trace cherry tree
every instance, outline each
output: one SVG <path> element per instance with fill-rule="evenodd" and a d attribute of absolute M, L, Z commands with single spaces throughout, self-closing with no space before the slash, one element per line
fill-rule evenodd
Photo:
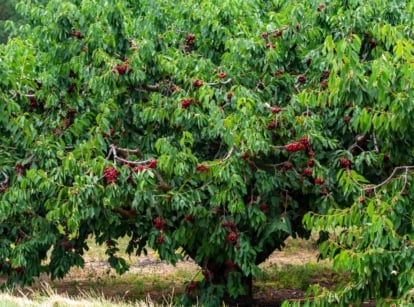
<path fill-rule="evenodd" d="M 28 21 L 7 44 L 0 47 L 0 237 L 1 273 L 8 276 L 8 283 L 30 283 L 43 272 L 60 279 L 74 266 L 81 266 L 90 239 L 105 245 L 109 263 L 121 274 L 129 267 L 119 254 L 118 239 L 128 237 L 127 253 L 140 255 L 148 248 L 155 249 L 163 259 L 173 264 L 187 255 L 200 265 L 200 277 L 188 282 L 184 303 L 191 303 L 195 297 L 207 304 L 216 305 L 222 300 L 251 302 L 253 277 L 259 272 L 258 266 L 290 236 L 308 237 L 312 229 L 320 233 L 321 257 L 333 259 L 335 267 L 351 272 L 349 284 L 332 292 L 321 288 L 313 288 L 313 302 L 344 304 L 368 299 L 409 300 L 409 291 L 413 286 L 412 212 L 413 126 L 412 82 L 413 38 L 412 3 L 378 0 L 362 3 L 356 1 L 302 2 L 277 0 L 271 1 L 137 1 L 51 0 L 46 4 L 21 2 L 16 8 Z"/>

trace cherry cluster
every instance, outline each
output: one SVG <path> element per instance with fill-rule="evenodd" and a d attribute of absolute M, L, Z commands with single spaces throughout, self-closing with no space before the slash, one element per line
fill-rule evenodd
<path fill-rule="evenodd" d="M 115 71 L 119 73 L 119 75 L 123 75 L 129 72 L 129 61 L 130 60 L 126 59 L 123 64 L 116 64 L 113 69 L 113 71 Z"/>
<path fill-rule="evenodd" d="M 225 241 L 230 243 L 234 245 L 237 245 L 238 237 L 238 231 L 237 227 L 233 221 L 225 221 L 221 223 L 221 226 L 224 228 L 228 228 L 230 229 L 226 236 L 226 237 Z"/>
<path fill-rule="evenodd" d="M 193 46 L 194 44 L 194 43 L 196 36 L 194 34 L 190 33 L 188 33 L 186 37 L 186 42 L 187 46 Z"/>
<path fill-rule="evenodd" d="M 285 145 L 285 149 L 289 152 L 294 152 L 303 151 L 307 149 L 310 149 L 310 145 L 308 137 L 302 137 L 299 142 L 293 142 L 289 144 Z"/>
<path fill-rule="evenodd" d="M 186 109 L 192 104 L 193 100 L 190 98 L 186 98 L 188 99 L 182 99 L 181 102 L 181 107 L 182 109 Z"/>
<path fill-rule="evenodd" d="M 165 229 L 167 225 L 166 221 L 160 218 L 161 217 L 157 217 L 153 220 L 153 224 L 156 229 L 161 231 Z"/>
<path fill-rule="evenodd" d="M 339 163 L 341 167 L 346 168 L 348 169 L 351 165 L 352 164 L 350 160 L 344 157 L 342 157 L 339 159 Z"/>
<path fill-rule="evenodd" d="M 143 171 L 147 169 L 153 169 L 157 167 L 157 164 L 158 162 L 156 158 L 152 158 L 148 163 L 144 165 L 144 164 L 137 165 L 133 167 L 133 171 L 136 173 Z"/>
<path fill-rule="evenodd" d="M 112 166 L 107 166 L 109 167 L 105 167 L 104 172 L 104 177 L 108 183 L 114 183 L 117 179 L 119 175 L 119 173 L 116 169 L 116 168 Z"/>

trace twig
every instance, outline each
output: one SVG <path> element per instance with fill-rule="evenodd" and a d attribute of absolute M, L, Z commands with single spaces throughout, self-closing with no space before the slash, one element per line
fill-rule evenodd
<path fill-rule="evenodd" d="M 122 158 L 117 155 L 117 150 L 121 152 L 132 153 L 137 153 L 141 156 L 141 152 L 137 149 L 133 149 L 119 148 L 117 147 L 113 144 L 110 145 L 110 150 L 106 158 L 107 159 L 109 159 L 113 154 L 114 162 L 118 161 L 122 162 L 126 164 L 135 165 L 140 165 L 149 163 L 153 159 L 150 159 L 142 161 L 134 161 Z"/>
<path fill-rule="evenodd" d="M 224 157 L 221 161 L 222 162 L 227 161 L 225 160 L 229 159 L 232 154 L 234 150 L 234 147 L 232 147 L 229 151 Z"/>
<path fill-rule="evenodd" d="M 375 153 L 379 153 L 379 149 L 376 137 L 375 132 L 373 132 L 372 135 L 374 146 L 374 151 Z"/>
<path fill-rule="evenodd" d="M 155 92 L 158 91 L 158 90 L 160 86 L 159 84 L 149 85 L 150 84 L 146 84 L 143 86 L 146 90 Z"/>
<path fill-rule="evenodd" d="M 207 85 L 211 86 L 224 85 L 228 84 L 232 82 L 232 79 L 230 78 L 224 81 L 215 82 L 207 83 Z"/>
<path fill-rule="evenodd" d="M 142 156 L 142 154 L 140 150 L 138 149 L 130 149 L 118 147 L 116 147 L 117 150 L 121 152 L 128 153 L 133 153 L 139 155 L 137 156 Z"/>
<path fill-rule="evenodd" d="M 7 184 L 9 180 L 9 176 L 3 171 L 1 171 L 2 174 L 4 178 L 4 180 L 0 182 L 0 185 L 5 185 Z"/>

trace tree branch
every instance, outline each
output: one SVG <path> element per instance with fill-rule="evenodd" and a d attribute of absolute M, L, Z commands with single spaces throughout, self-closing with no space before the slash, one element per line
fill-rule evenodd
<path fill-rule="evenodd" d="M 7 185 L 9 180 L 9 176 L 3 171 L 1 171 L 2 175 L 3 175 L 4 179 L 3 181 L 0 181 L 0 186 Z"/>
<path fill-rule="evenodd" d="M 224 85 L 228 84 L 232 82 L 232 79 L 230 78 L 224 81 L 215 82 L 207 83 L 207 85 L 211 86 Z"/>
<path fill-rule="evenodd" d="M 389 183 L 393 178 L 399 170 L 405 170 L 406 174 L 404 175 L 407 176 L 407 174 L 408 170 L 413 169 L 414 169 L 414 166 L 397 166 L 399 167 L 395 167 L 391 174 L 389 175 L 390 176 L 380 183 L 374 186 L 370 186 L 363 189 L 365 191 L 376 190 L 381 187 Z"/>

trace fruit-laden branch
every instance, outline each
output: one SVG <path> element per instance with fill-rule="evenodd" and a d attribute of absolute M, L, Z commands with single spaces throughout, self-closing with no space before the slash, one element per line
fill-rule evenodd
<path fill-rule="evenodd" d="M 114 162 L 118 161 L 123 163 L 127 165 L 133 165 L 144 168 L 151 168 L 153 173 L 156 177 L 158 182 L 158 188 L 163 191 L 167 192 L 171 190 L 171 186 L 165 182 L 160 173 L 155 169 L 157 162 L 155 158 L 139 161 L 134 161 L 118 156 L 118 152 L 122 153 L 127 157 L 130 153 L 135 155 L 142 156 L 141 150 L 137 149 L 129 149 L 117 147 L 113 144 L 110 145 L 110 150 L 106 158 L 108 160 L 112 155 L 114 159 Z"/>
<path fill-rule="evenodd" d="M 414 166 L 397 166 L 399 167 L 395 167 L 391 174 L 389 175 L 390 176 L 380 183 L 374 186 L 369 186 L 363 189 L 365 191 L 369 191 L 376 190 L 382 186 L 383 186 L 389 183 L 394 177 L 399 170 L 405 170 L 405 182 L 404 187 L 405 185 L 407 180 L 407 176 L 408 170 L 413 169 L 414 169 Z"/>

